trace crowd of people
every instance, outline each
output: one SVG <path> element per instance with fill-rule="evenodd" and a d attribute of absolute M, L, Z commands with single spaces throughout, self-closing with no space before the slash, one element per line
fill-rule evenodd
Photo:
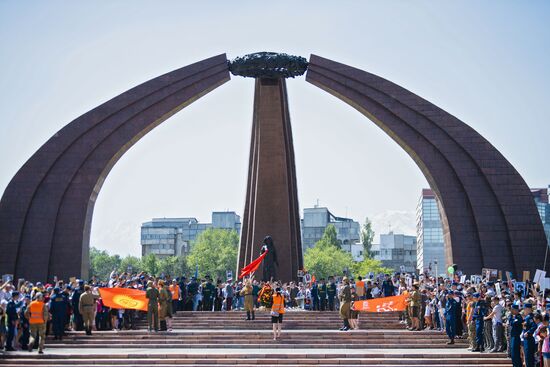
<path fill-rule="evenodd" d="M 478 277 L 469 279 L 457 275 L 441 277 L 400 273 L 392 274 L 370 274 L 365 277 L 330 277 L 326 279 L 310 279 L 306 282 L 266 282 L 248 278 L 240 281 L 213 279 L 207 276 L 202 279 L 164 276 L 160 278 L 145 273 L 133 274 L 125 273 L 117 274 L 114 270 L 109 279 L 104 281 L 95 278 L 85 281 L 72 278 L 69 282 L 57 281 L 50 284 L 6 281 L 0 285 L 0 345 L 7 351 L 36 348 L 43 353 L 46 334 L 52 334 L 55 339 L 63 339 L 67 330 L 84 331 L 89 335 L 95 330 L 108 330 L 135 329 L 139 319 L 147 319 L 149 332 L 172 331 L 172 315 L 177 311 L 218 312 L 236 310 L 246 310 L 246 320 L 256 320 L 255 310 L 264 308 L 271 312 L 274 339 L 280 338 L 284 310 L 333 311 L 339 310 L 343 323 L 340 330 L 346 331 L 358 328 L 358 311 L 353 308 L 356 301 L 402 295 L 405 299 L 405 310 L 399 312 L 401 323 L 411 331 L 436 330 L 446 333 L 449 339 L 448 344 L 454 344 L 456 338 L 467 338 L 471 352 L 507 352 L 515 366 L 533 367 L 536 363 L 550 367 L 550 342 L 547 329 L 550 316 L 550 303 L 537 284 L 527 282 L 523 289 L 516 289 L 514 281 Z M 98 290 L 104 288 L 131 288 L 145 291 L 148 302 L 148 312 L 126 309 L 114 309 L 104 305 Z"/>

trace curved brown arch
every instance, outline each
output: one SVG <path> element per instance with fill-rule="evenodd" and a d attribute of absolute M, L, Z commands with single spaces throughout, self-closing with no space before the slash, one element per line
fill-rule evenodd
<path fill-rule="evenodd" d="M 423 172 L 439 201 L 443 223 L 447 263 L 457 263 L 464 272 L 477 275 L 483 267 L 512 271 L 519 275 L 524 270 L 542 269 L 547 244 L 545 234 L 529 188 L 521 176 L 499 151 L 471 127 L 438 107 L 396 84 L 370 73 L 311 54 L 306 80 L 351 105 L 375 123 L 402 147 L 413 159 Z"/>
<path fill-rule="evenodd" d="M 25 164 L 18 172 L 7 187 L 0 202 L 0 251 L 3 255 L 0 259 L 0 272 L 33 280 L 52 279 L 54 275 L 65 278 L 77 274 L 87 277 L 90 227 L 95 201 L 107 174 L 122 155 L 139 139 L 168 118 L 199 98 L 230 79 L 226 55 L 222 54 L 187 66 L 155 78 L 125 92 L 79 117 L 64 127 L 44 144 Z"/>

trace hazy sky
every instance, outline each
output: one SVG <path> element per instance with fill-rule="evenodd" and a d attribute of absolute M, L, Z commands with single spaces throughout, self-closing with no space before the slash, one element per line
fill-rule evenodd
<path fill-rule="evenodd" d="M 153 77 L 223 52 L 230 58 L 257 51 L 284 52 L 308 57 L 313 53 L 378 74 L 416 93 L 465 121 L 487 138 L 511 161 L 531 186 L 546 187 L 550 182 L 548 131 L 550 95 L 550 1 L 279 1 L 275 2 L 257 1 L 14 1 L 0 0 L 0 130 L 0 189 L 1 193 L 21 165 L 52 135 L 70 121 L 103 102 Z M 203 97 L 149 133 L 123 156 L 106 180 L 95 207 L 92 231 L 92 245 L 115 253 L 140 255 L 139 224 L 153 217 L 194 216 L 207 223 L 212 210 L 233 210 L 242 215 L 252 117 L 253 80 L 233 76 L 231 81 Z M 393 212 L 409 213 L 415 210 L 421 188 L 427 185 L 423 175 L 406 153 L 363 115 L 299 77 L 287 83 L 295 146 L 300 207 L 311 207 L 317 199 L 335 214 L 363 221 L 364 216 L 386 217 Z"/>

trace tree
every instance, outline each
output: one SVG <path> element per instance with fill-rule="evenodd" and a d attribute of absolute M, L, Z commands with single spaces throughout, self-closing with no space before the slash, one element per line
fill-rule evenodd
<path fill-rule="evenodd" d="M 141 272 L 143 268 L 142 263 L 140 258 L 134 256 L 129 255 L 123 258 L 122 259 L 118 271 L 119 269 L 119 273 L 126 272 L 131 269 L 132 274 L 133 273 L 137 273 Z"/>
<path fill-rule="evenodd" d="M 162 273 L 166 275 L 170 275 L 173 278 L 179 277 L 183 275 L 188 273 L 188 269 L 187 264 L 185 257 L 181 256 L 169 256 L 171 257 L 166 257 L 162 259 L 158 263 L 158 268 L 159 273 Z"/>
<path fill-rule="evenodd" d="M 385 273 L 389 273 L 393 272 L 393 269 L 383 266 L 381 260 L 377 260 L 367 257 L 365 257 L 363 261 L 354 263 L 353 268 L 352 266 L 353 272 L 356 276 L 361 276 L 365 277 L 368 273 L 372 272 L 375 274 Z"/>
<path fill-rule="evenodd" d="M 211 228 L 199 234 L 191 247 L 191 251 L 187 257 L 187 265 L 189 269 L 195 269 L 197 265 L 201 276 L 209 275 L 214 279 L 218 278 L 223 279 L 226 277 L 226 271 L 236 269 L 239 238 L 237 231 Z"/>
<path fill-rule="evenodd" d="M 105 281 L 109 279 L 110 273 L 114 270 L 118 270 L 121 263 L 121 259 L 119 255 L 115 255 L 111 256 L 107 251 L 103 250 L 99 250 L 91 246 L 90 251 L 90 276 L 94 276 L 101 280 Z"/>
<path fill-rule="evenodd" d="M 354 262 L 351 254 L 343 250 L 337 246 L 336 236 L 336 231 L 334 225 L 329 225 L 325 230 L 322 238 L 317 242 L 313 248 L 307 249 L 304 255 L 304 266 L 309 273 L 314 275 L 318 278 L 327 278 L 330 276 L 335 276 L 342 275 L 345 269 L 351 270 Z"/>
<path fill-rule="evenodd" d="M 159 270 L 159 260 L 153 253 L 149 253 L 149 254 L 142 258 L 141 263 L 142 261 L 142 270 L 148 273 L 148 274 L 156 276 L 156 275 L 160 275 Z"/>
<path fill-rule="evenodd" d="M 341 248 L 341 245 L 337 238 L 337 231 L 334 225 L 333 224 L 329 224 L 325 229 L 325 230 L 321 239 L 319 240 L 322 241 L 324 245 L 325 244 L 335 246 L 338 248 Z"/>
<path fill-rule="evenodd" d="M 368 219 L 370 218 L 366 217 L 365 222 L 362 226 L 361 231 L 361 240 L 363 245 L 364 251 L 364 259 L 369 258 L 371 257 L 371 253 L 372 243 L 374 239 L 375 233 L 372 228 L 372 222 Z"/>

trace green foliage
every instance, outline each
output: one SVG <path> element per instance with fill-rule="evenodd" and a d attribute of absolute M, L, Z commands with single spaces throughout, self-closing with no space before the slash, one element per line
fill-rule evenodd
<path fill-rule="evenodd" d="M 361 240 L 363 245 L 364 251 L 363 250 L 365 259 L 366 258 L 371 257 L 371 252 L 372 244 L 374 239 L 375 233 L 372 228 L 372 222 L 368 219 L 370 218 L 366 217 L 365 222 L 362 226 L 361 231 Z"/>
<path fill-rule="evenodd" d="M 235 271 L 237 262 L 237 254 L 239 241 L 239 237 L 236 231 L 232 230 L 218 229 L 211 228 L 199 234 L 199 235 L 193 244 L 190 253 L 187 258 L 187 265 L 189 269 L 194 269 L 198 264 L 199 274 L 201 276 L 209 275 L 214 279 L 218 278 L 225 279 L 227 270 Z"/>
<path fill-rule="evenodd" d="M 394 269 L 388 268 L 383 266 L 381 261 L 373 259 L 365 256 L 363 261 L 354 263 L 352 269 L 354 275 L 359 275 L 365 277 L 369 272 L 373 272 L 374 274 L 385 273 L 392 273 Z"/>
<path fill-rule="evenodd" d="M 166 257 L 158 261 L 158 269 L 159 273 L 163 273 L 163 274 L 172 276 L 173 278 L 181 276 L 188 273 L 188 269 L 187 265 L 186 258 L 182 256 L 169 256 L 171 257 Z"/>
<path fill-rule="evenodd" d="M 137 257 L 129 255 L 123 258 L 122 259 L 120 265 L 118 269 L 119 273 L 126 272 L 128 272 L 129 268 L 131 268 L 131 272 L 134 273 L 138 273 L 142 271 L 142 266 L 141 259 Z"/>
<path fill-rule="evenodd" d="M 121 263 L 121 259 L 119 255 L 109 255 L 107 251 L 103 250 L 99 250 L 93 247 L 90 250 L 90 271 L 89 273 L 90 277 L 95 276 L 99 279 L 104 280 L 108 280 L 111 272 L 115 270 L 119 269 Z"/>
<path fill-rule="evenodd" d="M 141 259 L 142 266 L 142 270 L 146 272 L 151 275 L 160 275 L 159 270 L 159 260 L 154 254 L 150 253 Z"/>
<path fill-rule="evenodd" d="M 352 269 L 354 262 L 351 254 L 339 248 L 336 238 L 336 230 L 333 225 L 329 225 L 325 230 L 322 238 L 317 242 L 313 248 L 307 249 L 304 255 L 304 266 L 308 272 L 316 276 L 317 279 L 343 275 L 345 269 Z"/>
<path fill-rule="evenodd" d="M 322 242 L 323 245 L 328 245 L 335 246 L 341 249 L 341 245 L 337 238 L 337 232 L 335 227 L 333 224 L 329 224 L 325 229 L 325 230 L 322 237 L 318 242 Z"/>
<path fill-rule="evenodd" d="M 117 270 L 118 274 L 126 272 L 131 268 L 131 273 L 138 273 L 142 271 L 158 276 L 162 273 L 176 277 L 188 273 L 186 259 L 181 256 L 175 256 L 158 259 L 154 254 L 150 254 L 141 259 L 131 255 L 122 258 L 118 255 L 111 255 L 106 251 L 93 248 L 90 249 L 90 276 L 95 276 L 100 280 L 107 281 L 112 270 Z"/>

